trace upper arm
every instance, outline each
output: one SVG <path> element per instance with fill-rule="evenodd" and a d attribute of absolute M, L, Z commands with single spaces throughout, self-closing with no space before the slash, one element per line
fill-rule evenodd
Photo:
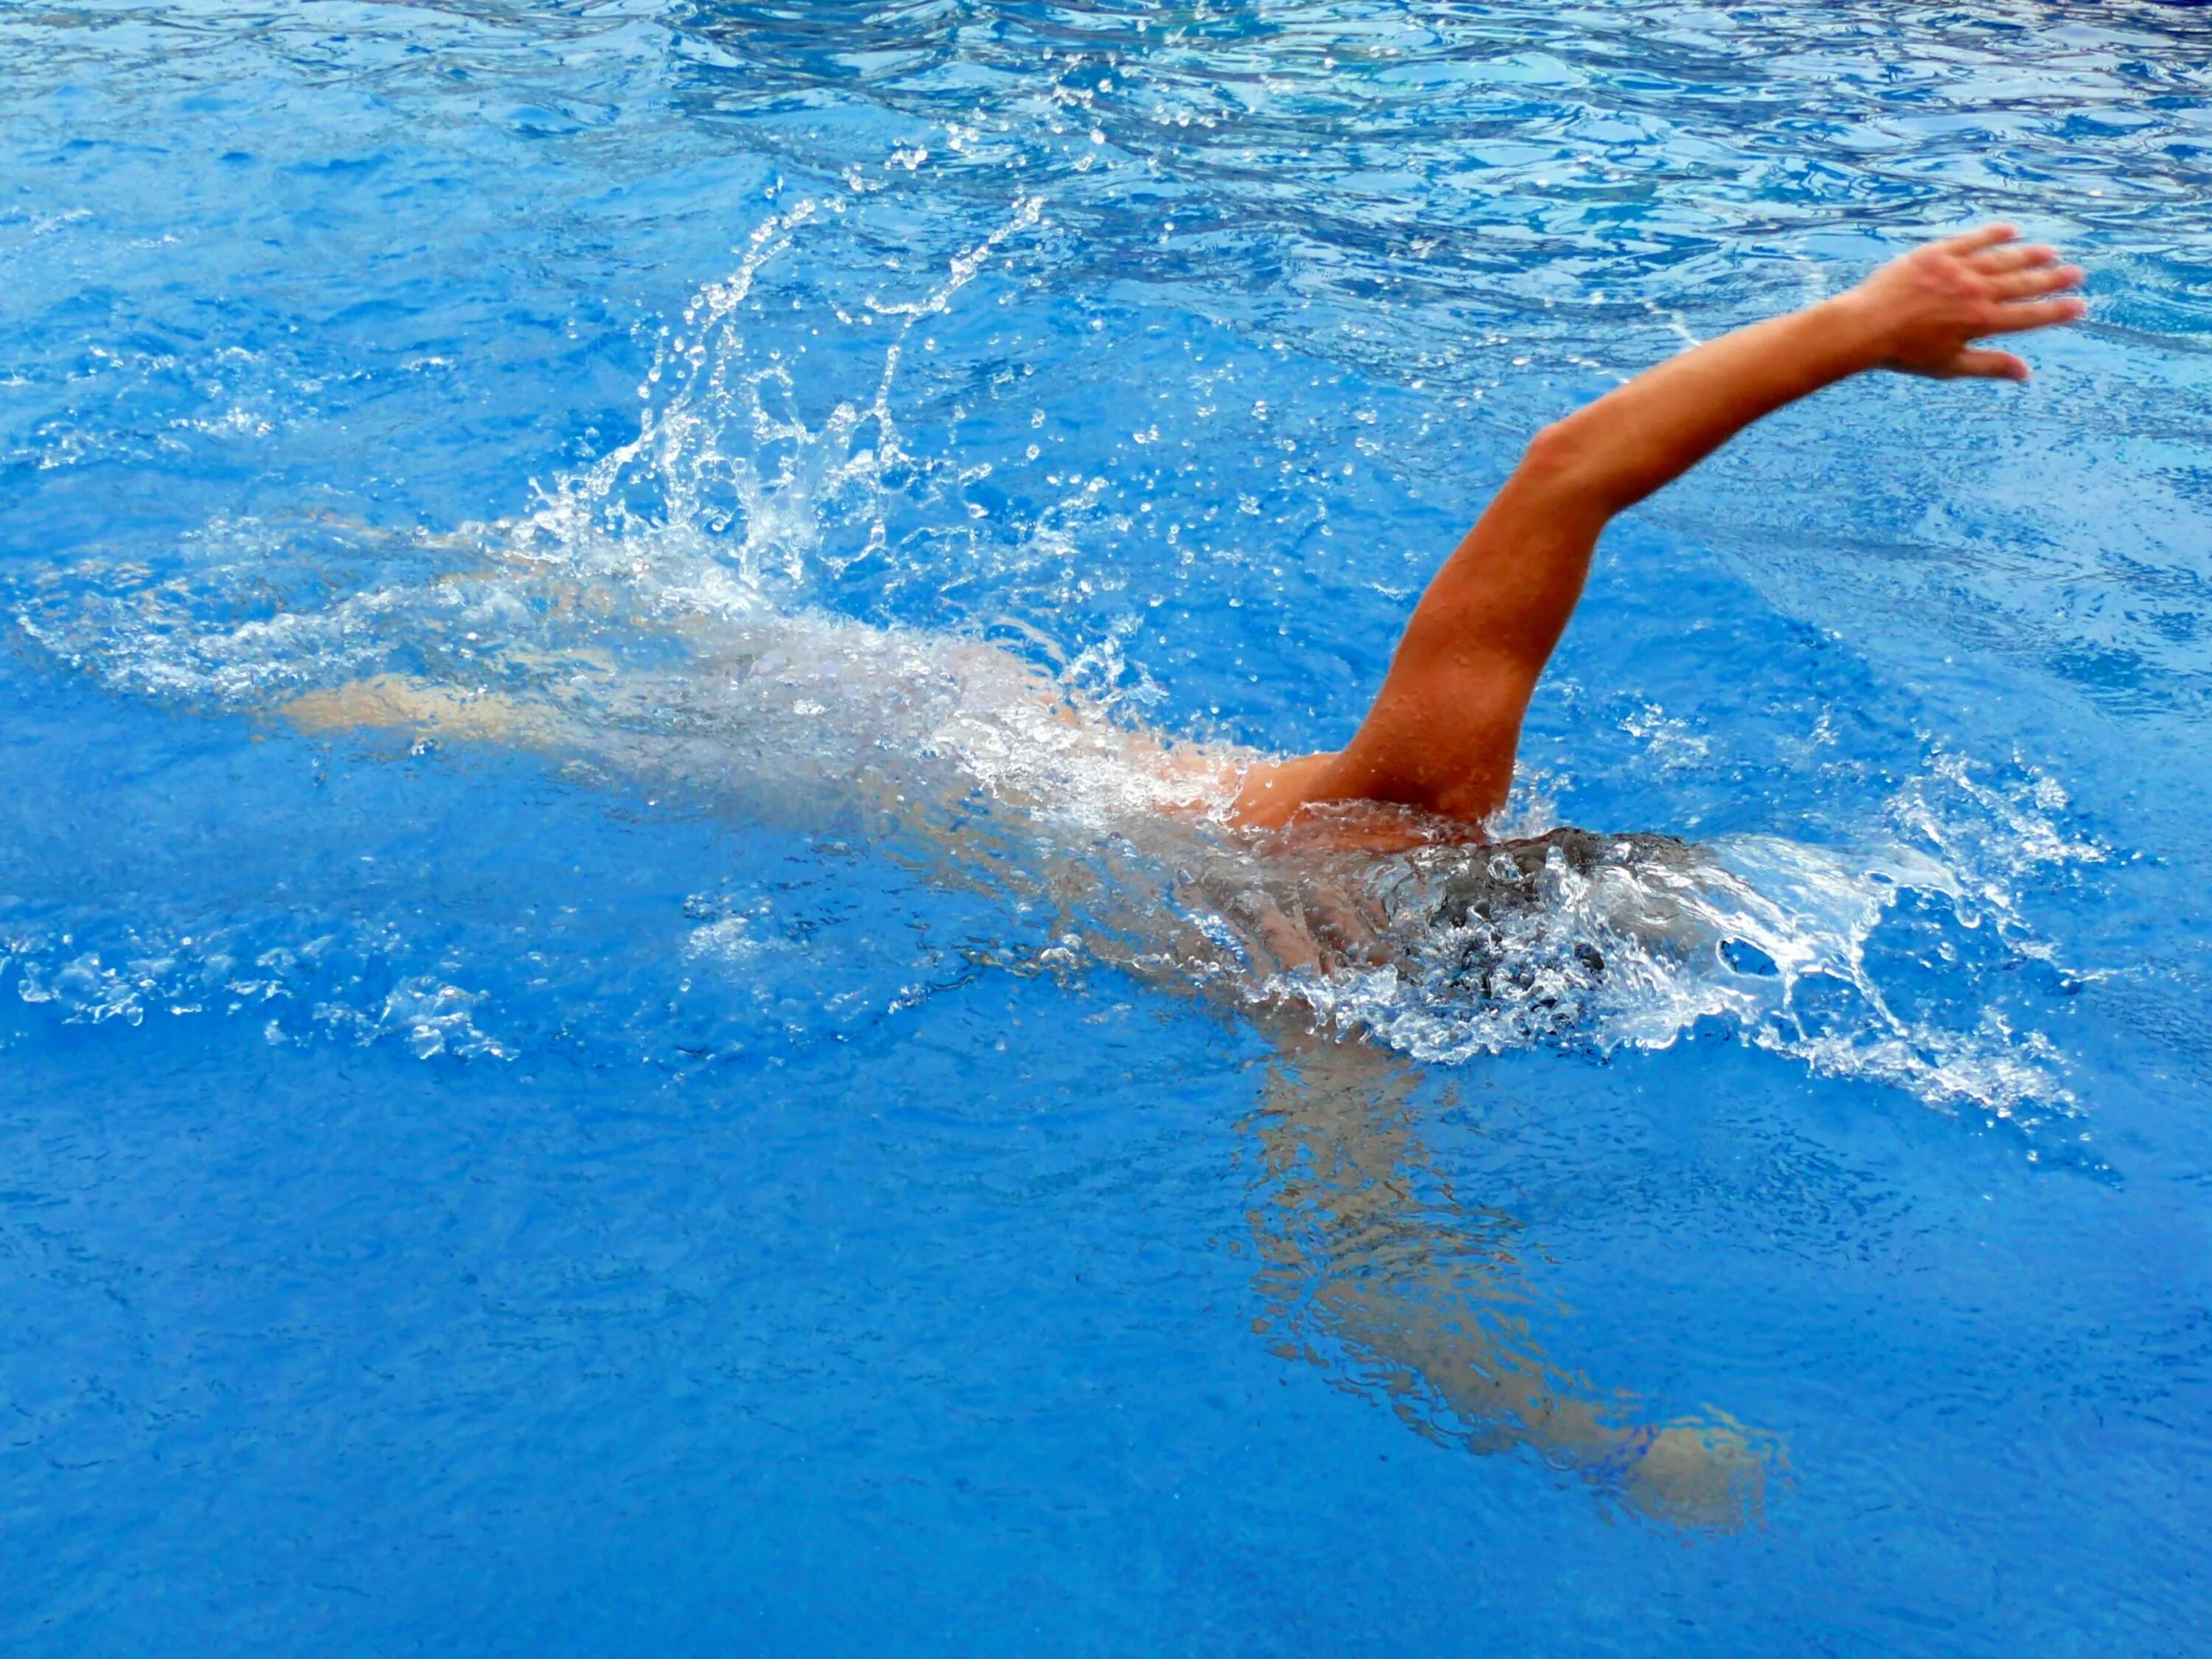
<path fill-rule="evenodd" d="M 1568 459 L 1540 436 L 1522 464 L 1425 591 L 1395 655 L 1382 686 L 1359 730 L 1319 784 L 1318 797 L 1382 799 L 1472 820 L 1486 817 L 1504 804 L 1521 726 L 1536 684 L 1582 592 L 1592 550 L 1609 513 L 1580 489 Z"/>

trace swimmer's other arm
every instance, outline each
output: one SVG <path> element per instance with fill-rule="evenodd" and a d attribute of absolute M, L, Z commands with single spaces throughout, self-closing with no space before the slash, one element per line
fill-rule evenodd
<path fill-rule="evenodd" d="M 1743 428 L 1778 408 L 1856 373 L 1884 368 L 1929 376 L 2027 380 L 2029 368 L 2016 356 L 1973 346 L 1974 340 L 2070 321 L 2084 313 L 2081 299 L 2058 296 L 2082 277 L 2049 247 L 2018 243 L 2013 227 L 1996 224 L 1924 246 L 1886 264 L 1855 289 L 1802 311 L 1740 330 L 1665 362 L 1537 434 L 1519 466 L 1421 597 L 1371 710 L 1343 751 L 1254 768 L 1245 779 L 1233 816 L 1253 827 L 1283 827 L 1309 805 L 1366 800 L 1395 803 L 1479 824 L 1505 804 L 1523 717 L 1539 678 L 1582 592 L 1595 544 L 1611 518 L 1679 477 Z"/>

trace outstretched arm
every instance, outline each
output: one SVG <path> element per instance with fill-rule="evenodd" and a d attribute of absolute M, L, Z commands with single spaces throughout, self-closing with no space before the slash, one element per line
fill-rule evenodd
<path fill-rule="evenodd" d="M 1257 827 L 1281 827 L 1309 805 L 1365 800 L 1396 803 L 1474 823 L 1494 814 L 1506 801 L 1522 720 L 1539 678 L 1581 594 L 1597 538 L 1611 518 L 1682 474 L 1753 422 L 1832 382 L 1880 367 L 1936 377 L 2027 378 L 2027 365 L 2009 353 L 1972 347 L 1973 340 L 2073 320 L 2086 309 L 2081 299 L 2054 297 L 2081 279 L 2048 247 L 2017 243 L 2013 228 L 1997 224 L 1920 248 L 1887 264 L 1856 289 L 1800 312 L 1744 328 L 1664 362 L 1540 433 L 1514 474 L 1424 592 L 1373 707 L 1345 750 L 1253 772 L 1237 805 L 1237 817 Z"/>

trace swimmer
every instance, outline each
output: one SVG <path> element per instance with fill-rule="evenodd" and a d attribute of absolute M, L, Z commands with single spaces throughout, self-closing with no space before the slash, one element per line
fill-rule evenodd
<path fill-rule="evenodd" d="M 1343 1042 L 1261 993 L 1351 967 L 1420 969 L 1409 955 L 1444 927 L 1461 975 L 1488 995 L 1501 947 L 1474 924 L 1531 908 L 1553 864 L 1595 885 L 1629 862 L 1643 875 L 1599 891 L 1620 932 L 1659 945 L 1692 925 L 1669 908 L 1673 876 L 1695 879 L 1693 850 L 1657 836 L 1595 837 L 1569 830 L 1505 848 L 1476 848 L 1508 794 L 1523 714 L 1577 600 L 1604 526 L 1762 416 L 1835 380 L 1881 367 L 1936 377 L 2027 378 L 2021 360 L 1972 342 L 2078 319 L 2080 270 L 1996 225 L 1908 253 L 1843 295 L 1684 352 L 1547 429 L 1420 599 L 1368 715 L 1343 750 L 1281 761 L 1121 727 L 1054 678 L 997 648 L 816 617 L 686 621 L 673 660 L 640 672 L 591 642 L 480 643 L 446 664 L 459 678 L 385 672 L 295 696 L 282 710 L 302 731 L 404 730 L 419 740 L 511 745 L 725 799 L 749 814 L 881 824 L 890 846 L 943 848 L 932 878 L 1005 890 L 1079 928 L 1093 955 L 1165 988 L 1229 993 L 1255 1012 L 1276 1056 L 1254 1125 L 1269 1178 L 1252 1218 L 1277 1330 L 1293 1349 L 1318 1330 L 1410 1421 L 1480 1450 L 1522 1445 L 1638 1512 L 1682 1527 L 1729 1528 L 1755 1522 L 1781 1454 L 1771 1440 L 1713 1413 L 1670 1417 L 1556 1363 L 1536 1340 L 1507 1219 L 1436 1204 L 1405 1105 L 1413 1075 L 1379 1046 Z M 617 615 L 640 637 L 669 628 L 634 581 L 598 582 L 520 553 L 486 562 L 507 607 L 558 620 Z M 1102 823 L 1064 839 L 1027 833 L 1075 799 L 1114 805 Z M 1195 832 L 1223 819 L 1261 834 L 1213 846 Z M 1185 911 L 1219 919 L 1228 947 Z M 435 665 L 442 635 L 414 653 Z"/>
<path fill-rule="evenodd" d="M 1880 368 L 1936 378 L 2028 379 L 2029 368 L 2020 357 L 1973 342 L 2079 319 L 2087 304 L 2066 294 L 2083 276 L 2048 246 L 2021 243 L 2012 226 L 1997 223 L 1925 246 L 1887 264 L 1856 288 L 1799 312 L 1751 325 L 1671 358 L 1538 434 L 1517 468 L 1421 596 L 1371 708 L 1344 750 L 1251 766 L 1231 808 L 1232 820 L 1255 830 L 1364 823 L 1365 845 L 1389 833 L 1373 809 L 1391 806 L 1475 827 L 1492 818 L 1507 801 L 1522 720 L 1539 679 L 1581 595 L 1598 537 L 1614 516 L 1665 486 L 1758 419 L 1835 382 Z"/>

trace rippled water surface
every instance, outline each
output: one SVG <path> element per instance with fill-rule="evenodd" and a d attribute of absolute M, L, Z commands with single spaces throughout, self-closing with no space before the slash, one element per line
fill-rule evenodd
<path fill-rule="evenodd" d="M 2212 22 L 2182 6 L 1229 4 L 194 3 L 0 9 L 0 1626 L 13 1652 L 2185 1654 L 2200 1645 L 2212 1470 L 2212 942 L 2202 820 L 2212 705 Z M 1343 741 L 1421 585 L 1542 422 L 1692 341 L 1833 290 L 1919 237 L 1992 216 L 2063 244 L 2089 268 L 2090 321 L 2028 344 L 2030 386 L 1863 380 L 1785 412 L 1615 526 L 1531 718 L 1505 850 L 1439 845 L 1393 858 L 1253 847 L 1208 817 L 1243 759 Z"/>

